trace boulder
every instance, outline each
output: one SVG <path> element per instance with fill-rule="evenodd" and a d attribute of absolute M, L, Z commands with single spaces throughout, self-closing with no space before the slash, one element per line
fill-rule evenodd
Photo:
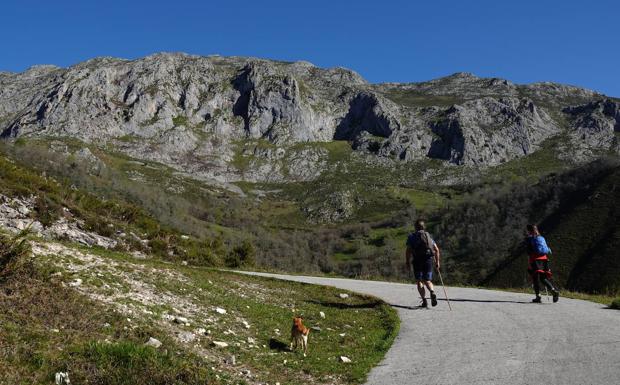
<path fill-rule="evenodd" d="M 188 324 L 189 322 L 189 320 L 185 317 L 180 316 L 176 316 L 174 319 L 174 322 L 180 324 Z"/>
<path fill-rule="evenodd" d="M 149 339 L 145 344 L 146 346 L 150 346 L 155 348 L 157 349 L 163 344 L 159 340 L 152 337 L 149 337 Z"/>
<path fill-rule="evenodd" d="M 186 331 L 179 333 L 177 336 L 179 340 L 180 341 L 184 343 L 188 343 L 192 342 L 196 339 L 196 335 L 194 333 L 187 331 Z"/>

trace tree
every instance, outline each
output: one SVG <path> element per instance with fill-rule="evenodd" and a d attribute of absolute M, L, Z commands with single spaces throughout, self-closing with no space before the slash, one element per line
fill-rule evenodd
<path fill-rule="evenodd" d="M 255 262 L 256 250 L 253 244 L 248 240 L 244 240 L 241 245 L 235 246 L 231 252 L 228 255 L 226 259 L 226 265 L 230 267 L 235 268 L 246 266 L 254 266 Z"/>

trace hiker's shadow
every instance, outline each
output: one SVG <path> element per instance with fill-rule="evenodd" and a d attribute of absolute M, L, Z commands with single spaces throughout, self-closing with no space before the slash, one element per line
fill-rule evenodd
<path fill-rule="evenodd" d="M 450 299 L 450 302 L 461 302 L 484 303 L 503 303 L 524 304 L 530 304 L 531 302 L 524 301 L 506 300 L 482 300 L 459 298 Z M 409 306 L 394 304 L 390 304 L 391 307 L 403 309 L 408 310 L 425 310 L 426 308 L 419 306 Z M 442 298 L 437 298 L 437 300 L 445 302 L 446 300 Z"/>
<path fill-rule="evenodd" d="M 287 351 L 289 351 L 289 345 L 277 339 L 273 338 L 272 337 L 269 341 L 269 348 L 272 350 L 276 350 L 280 352 Z"/>
<path fill-rule="evenodd" d="M 480 300 L 474 299 L 456 298 L 452 298 L 451 297 L 450 302 L 464 302 L 485 303 L 504 303 L 525 304 L 529 304 L 532 302 L 530 301 L 526 301 L 504 300 Z M 446 299 L 442 298 L 437 298 L 438 301 L 446 301 Z"/>
<path fill-rule="evenodd" d="M 410 310 L 424 310 L 426 309 L 420 306 L 409 306 L 393 304 L 389 304 L 391 307 L 403 309 Z"/>

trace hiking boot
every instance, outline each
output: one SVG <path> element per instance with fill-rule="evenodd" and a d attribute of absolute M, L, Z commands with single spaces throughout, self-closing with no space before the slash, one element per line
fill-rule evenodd
<path fill-rule="evenodd" d="M 554 290 L 552 293 L 553 298 L 553 302 L 555 303 L 558 302 L 559 298 L 559 292 Z"/>
<path fill-rule="evenodd" d="M 423 299 L 422 300 L 419 306 L 419 307 L 424 308 L 428 308 L 428 303 L 426 299 L 425 298 Z"/>
<path fill-rule="evenodd" d="M 534 303 L 541 303 L 542 301 L 540 296 L 536 296 L 532 301 Z"/>
<path fill-rule="evenodd" d="M 431 300 L 431 304 L 434 308 L 436 306 L 438 302 L 437 303 L 437 298 L 435 293 L 433 292 L 431 292 L 430 296 Z"/>

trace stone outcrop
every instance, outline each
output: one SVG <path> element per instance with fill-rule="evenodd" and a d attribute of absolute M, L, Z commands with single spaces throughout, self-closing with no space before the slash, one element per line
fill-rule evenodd
<path fill-rule="evenodd" d="M 486 97 L 458 105 L 452 106 L 439 115 L 438 120 L 432 124 L 432 128 L 437 137 L 431 144 L 428 155 L 433 158 L 443 159 L 456 164 L 483 165 L 496 165 L 517 157 L 529 154 L 536 150 L 539 144 L 546 139 L 560 130 L 545 111 L 540 109 L 529 99 L 506 98 L 498 99 Z"/>
<path fill-rule="evenodd" d="M 309 207 L 305 207 L 304 210 L 310 221 L 316 223 L 334 223 L 344 221 L 353 215 L 356 209 L 360 204 L 358 197 L 355 197 L 354 193 L 348 190 L 345 190 L 332 193 L 324 197 L 324 200 L 316 204 Z"/>
<path fill-rule="evenodd" d="M 35 207 L 35 198 L 10 198 L 0 194 L 0 229 L 15 233 L 19 232 L 23 230 L 28 230 L 37 235 L 50 239 L 58 239 L 67 240 L 89 246 L 97 246 L 110 249 L 117 245 L 117 241 L 83 229 L 84 225 L 83 221 L 69 219 L 62 217 L 48 226 L 44 226 L 41 222 L 32 219 L 31 214 Z M 72 216 L 68 209 L 64 208 L 64 213 L 70 217 Z"/>
<path fill-rule="evenodd" d="M 567 107 L 563 110 L 570 117 L 572 129 L 574 129 L 571 133 L 576 139 L 581 140 L 594 147 L 605 148 L 617 148 L 617 138 L 614 133 L 620 133 L 620 102 L 609 99 L 601 99 L 584 105 Z M 609 140 L 610 137 L 614 137 L 614 141 Z"/>
<path fill-rule="evenodd" d="M 369 93 L 361 93 L 350 100 L 348 111 L 337 126 L 334 137 L 335 140 L 346 140 L 355 142 L 362 132 L 375 136 L 386 138 L 390 137 L 392 133 L 401 127 L 395 116 L 396 107 L 388 107 L 388 101 L 381 100 L 377 95 Z"/>

